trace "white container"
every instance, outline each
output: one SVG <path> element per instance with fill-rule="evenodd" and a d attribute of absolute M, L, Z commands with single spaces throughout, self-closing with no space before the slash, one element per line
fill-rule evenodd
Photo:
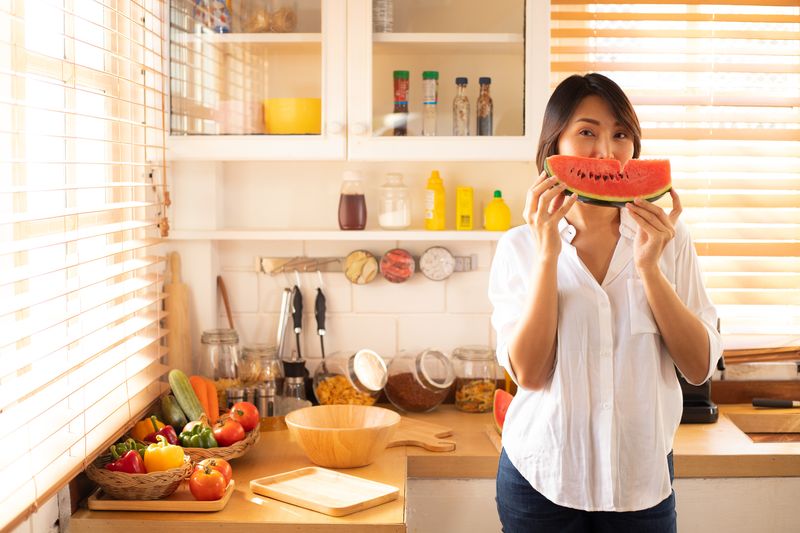
<path fill-rule="evenodd" d="M 411 213 L 409 193 L 408 189 L 403 182 L 403 178 L 402 174 L 396 173 L 387 174 L 386 182 L 380 187 L 379 220 L 380 228 L 392 230 L 408 228 L 411 223 Z"/>

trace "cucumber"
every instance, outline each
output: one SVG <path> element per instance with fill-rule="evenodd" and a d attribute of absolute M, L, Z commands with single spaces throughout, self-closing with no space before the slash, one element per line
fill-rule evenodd
<path fill-rule="evenodd" d="M 173 395 L 169 394 L 161 397 L 161 408 L 163 416 L 163 420 L 177 430 L 182 428 L 186 425 L 188 421 L 183 411 L 180 407 L 176 399 Z"/>
<path fill-rule="evenodd" d="M 180 407 L 190 421 L 199 420 L 204 413 L 203 409 L 185 373 L 178 369 L 172 369 L 167 376 L 174 395 Z"/>

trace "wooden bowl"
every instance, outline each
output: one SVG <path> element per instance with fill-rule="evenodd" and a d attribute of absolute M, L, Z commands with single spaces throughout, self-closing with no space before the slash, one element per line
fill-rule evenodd
<path fill-rule="evenodd" d="M 337 468 L 348 468 L 364 466 L 372 463 L 385 448 L 393 435 L 400 421 L 400 415 L 387 409 L 373 406 L 349 405 L 320 405 L 296 410 L 286 415 L 285 420 L 293 439 L 298 442 L 310 460 L 319 466 Z"/>

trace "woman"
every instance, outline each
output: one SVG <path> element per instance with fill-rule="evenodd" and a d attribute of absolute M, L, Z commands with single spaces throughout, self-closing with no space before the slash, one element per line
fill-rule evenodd
<path fill-rule="evenodd" d="M 499 242 L 491 270 L 489 295 L 494 307 L 492 322 L 497 334 L 497 358 L 520 388 L 507 413 L 497 480 L 497 507 L 505 533 L 534 532 L 630 531 L 663 532 L 676 531 L 675 501 L 672 489 L 672 442 L 682 413 L 682 395 L 674 366 L 692 384 L 701 384 L 709 378 L 721 353 L 721 339 L 715 328 L 717 314 L 704 289 L 697 258 L 686 227 L 679 220 L 681 205 L 677 192 L 670 191 L 673 206 L 669 214 L 641 198 L 621 209 L 576 202 L 576 195 L 566 196 L 564 185 L 542 172 L 528 191 L 523 216 L 527 224 L 509 230 Z M 547 157 L 554 154 L 617 159 L 623 164 L 639 156 L 641 129 L 631 103 L 619 87 L 607 77 L 595 73 L 567 78 L 556 88 L 546 108 L 537 157 L 540 172 Z"/>

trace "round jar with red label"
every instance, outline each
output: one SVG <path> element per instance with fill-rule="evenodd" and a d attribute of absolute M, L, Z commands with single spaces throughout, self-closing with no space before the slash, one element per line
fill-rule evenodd
<path fill-rule="evenodd" d="M 393 283 L 401 283 L 406 281 L 415 273 L 415 262 L 413 257 L 407 250 L 396 248 L 385 253 L 381 259 L 380 264 L 380 271 L 384 278 Z"/>

